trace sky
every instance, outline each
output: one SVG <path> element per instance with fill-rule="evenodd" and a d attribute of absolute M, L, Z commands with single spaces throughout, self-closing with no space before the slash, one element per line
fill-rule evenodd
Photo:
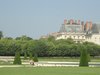
<path fill-rule="evenodd" d="M 26 35 L 33 38 L 34 39 L 38 39 L 43 35 L 50 34 L 48 33 L 58 32 L 64 19 L 72 19 L 84 21 L 100 22 L 100 0 L 0 0 L 0 31 L 2 31 L 5 37 L 14 37 L 12 38 L 18 37 L 24 35 Z"/>

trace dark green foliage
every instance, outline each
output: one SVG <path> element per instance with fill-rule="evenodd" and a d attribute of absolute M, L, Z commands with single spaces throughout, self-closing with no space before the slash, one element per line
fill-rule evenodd
<path fill-rule="evenodd" d="M 24 59 L 27 59 L 27 53 L 28 49 L 27 51 L 28 46 L 26 42 L 22 42 L 24 43 L 22 44 L 21 48 L 24 54 Z"/>
<path fill-rule="evenodd" d="M 35 62 L 38 62 L 38 56 L 36 52 L 34 55 L 33 61 Z"/>
<path fill-rule="evenodd" d="M 49 36 L 48 41 L 50 41 L 54 42 L 55 41 L 55 37 L 53 36 Z"/>
<path fill-rule="evenodd" d="M 6 37 L 3 39 L 13 40 L 13 38 L 11 37 Z"/>
<path fill-rule="evenodd" d="M 21 65 L 21 63 L 20 52 L 18 51 L 16 51 L 14 60 L 13 64 Z"/>
<path fill-rule="evenodd" d="M 1 30 L 0 33 L 0 40 L 3 36 L 3 34 Z"/>
<path fill-rule="evenodd" d="M 33 56 L 31 52 L 29 52 L 29 59 L 32 60 L 33 60 Z"/>
<path fill-rule="evenodd" d="M 26 37 L 28 36 L 24 35 L 20 37 L 17 37 L 14 39 L 19 40 L 28 40 L 28 41 L 33 39 L 30 37 Z"/>
<path fill-rule="evenodd" d="M 81 47 L 81 51 L 80 62 L 79 66 L 81 67 L 82 66 L 89 66 L 88 63 L 89 59 L 88 61 L 88 53 L 86 47 L 82 45 L 83 46 L 79 46 Z"/>
<path fill-rule="evenodd" d="M 89 52 L 88 55 L 88 62 L 92 61 L 91 60 Z"/>
<path fill-rule="evenodd" d="M 25 61 L 27 58 L 27 54 L 28 53 L 24 52 L 24 57 Z"/>
<path fill-rule="evenodd" d="M 24 35 L 25 36 L 17 37 L 16 40 L 10 37 L 2 38 L 0 41 L 0 56 L 14 56 L 16 51 L 20 51 L 21 55 L 23 55 L 26 60 L 27 56 L 29 56 L 31 60 L 32 58 L 33 60 L 32 55 L 34 55 L 34 51 L 35 52 L 37 53 L 39 57 L 57 57 L 55 56 L 64 57 L 68 56 L 71 57 L 79 57 L 80 55 L 81 48 L 77 47 L 83 43 L 76 43 L 73 41 L 74 40 L 70 38 L 66 39 L 55 40 L 55 37 L 51 36 L 49 38 L 45 39 L 34 40 L 31 38 Z M 99 56 L 100 54 L 100 45 L 97 45 L 93 43 L 88 42 L 84 42 L 83 44 L 87 49 L 88 52 L 90 56 Z"/>

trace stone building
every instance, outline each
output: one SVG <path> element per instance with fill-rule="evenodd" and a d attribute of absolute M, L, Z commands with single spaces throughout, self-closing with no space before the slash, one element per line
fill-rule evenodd
<path fill-rule="evenodd" d="M 43 36 L 42 39 L 43 37 L 48 38 L 50 36 L 54 36 L 56 40 L 63 39 L 72 38 L 76 43 L 79 42 L 86 42 L 84 41 L 92 42 L 96 44 L 99 44 L 100 46 L 100 24 L 92 23 L 91 21 L 83 22 L 85 21 L 76 20 L 70 19 L 72 20 L 66 20 L 65 18 L 64 23 L 65 24 L 62 24 L 60 29 L 59 32 L 52 33 L 47 35 L 48 36 Z"/>

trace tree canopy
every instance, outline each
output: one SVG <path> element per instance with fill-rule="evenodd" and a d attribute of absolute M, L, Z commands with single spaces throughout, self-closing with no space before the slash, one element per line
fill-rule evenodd
<path fill-rule="evenodd" d="M 38 56 L 45 57 L 49 57 L 53 56 L 51 57 L 58 56 L 63 57 L 67 56 L 72 57 L 78 57 L 80 56 L 81 48 L 78 46 L 82 44 L 87 48 L 87 50 L 91 57 L 92 56 L 99 56 L 100 54 L 100 45 L 99 45 L 92 43 L 88 42 L 80 43 L 76 43 L 71 39 L 70 38 L 66 39 L 55 40 L 55 38 L 51 36 L 47 39 L 41 39 L 35 40 L 25 35 L 24 36 L 18 37 L 15 39 L 14 39 L 10 37 L 2 37 L 2 39 L 0 41 L 0 56 L 14 56 L 16 51 L 18 51 L 16 50 L 20 51 L 21 56 L 25 56 L 25 58 L 28 56 L 34 56 L 34 53 L 37 53 Z"/>

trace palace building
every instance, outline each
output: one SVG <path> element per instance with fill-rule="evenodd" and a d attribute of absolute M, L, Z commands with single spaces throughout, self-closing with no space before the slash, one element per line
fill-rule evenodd
<path fill-rule="evenodd" d="M 76 20 L 70 19 L 72 20 L 67 20 L 65 19 L 63 24 L 61 26 L 59 32 L 52 33 L 47 35 L 48 36 L 42 36 L 42 38 L 48 38 L 50 36 L 54 36 L 56 40 L 63 39 L 72 38 L 76 43 L 79 42 L 86 42 L 84 41 L 92 42 L 96 44 L 99 44 L 100 46 L 100 24 L 92 23 L 91 21 L 83 22 L 85 21 Z"/>

